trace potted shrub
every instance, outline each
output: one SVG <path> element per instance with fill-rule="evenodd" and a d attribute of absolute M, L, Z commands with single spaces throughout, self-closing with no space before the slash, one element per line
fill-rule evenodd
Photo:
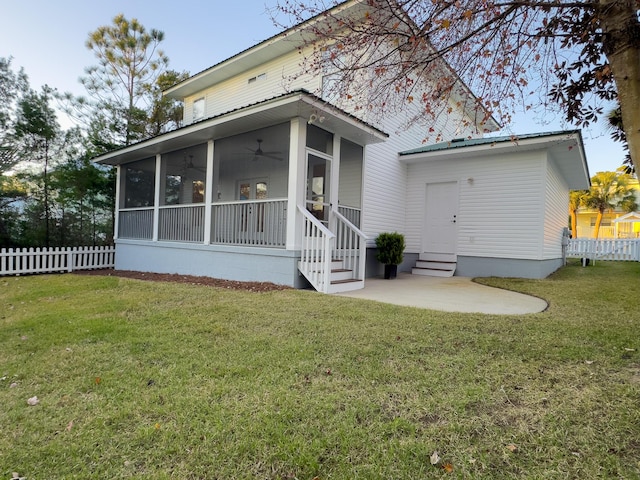
<path fill-rule="evenodd" d="M 396 232 L 391 233 L 387 232 L 385 233 L 380 233 L 376 239 L 376 245 L 378 250 L 376 259 L 385 265 L 385 269 L 384 278 L 387 279 L 395 278 L 397 275 L 397 267 L 403 260 L 403 254 L 405 247 L 404 235 Z"/>

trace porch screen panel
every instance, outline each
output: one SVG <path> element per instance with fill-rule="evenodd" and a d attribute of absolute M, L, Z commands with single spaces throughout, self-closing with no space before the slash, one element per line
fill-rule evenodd
<path fill-rule="evenodd" d="M 123 166 L 124 173 L 123 184 L 122 208 L 133 208 L 150 207 L 154 206 L 155 188 L 155 158 L 148 158 L 143 160 L 130 163 Z"/>

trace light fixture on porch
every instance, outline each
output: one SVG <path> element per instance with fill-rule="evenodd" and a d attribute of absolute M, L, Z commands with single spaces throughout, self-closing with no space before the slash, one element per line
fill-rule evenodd
<path fill-rule="evenodd" d="M 310 115 L 308 122 L 310 125 L 317 121 L 320 123 L 323 123 L 325 119 L 325 117 L 321 115 L 318 114 L 317 111 Z"/>

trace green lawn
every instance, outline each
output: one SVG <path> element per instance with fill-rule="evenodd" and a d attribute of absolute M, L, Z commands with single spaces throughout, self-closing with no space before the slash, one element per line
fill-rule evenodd
<path fill-rule="evenodd" d="M 640 478 L 640 263 L 600 262 L 585 269 L 575 262 L 546 280 L 486 279 L 485 283 L 542 296 L 551 303 L 547 312 L 522 316 L 456 314 L 416 309 L 293 290 L 256 293 L 180 284 L 157 283 L 98 276 L 49 275 L 0 279 L 0 479 L 10 479 L 15 471 L 29 480 L 149 478 L 212 479 L 427 479 L 431 478 L 542 479 Z M 433 466 L 430 459 L 436 450 L 441 460 Z M 37 395 L 38 404 L 31 406 L 27 400 Z"/>

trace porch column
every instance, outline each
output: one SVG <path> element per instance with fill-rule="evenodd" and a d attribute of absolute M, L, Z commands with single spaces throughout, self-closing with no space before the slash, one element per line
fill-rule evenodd
<path fill-rule="evenodd" d="M 205 189 L 204 237 L 204 244 L 211 244 L 212 205 L 214 195 L 214 189 L 217 190 L 217 186 L 214 181 L 214 140 L 209 140 L 207 144 L 206 172 Z"/>
<path fill-rule="evenodd" d="M 159 228 L 159 216 L 160 196 L 161 184 L 162 186 L 161 177 L 161 154 L 156 154 L 155 171 L 155 186 L 154 190 L 153 229 L 153 235 L 152 239 L 154 242 L 158 242 Z"/>
<path fill-rule="evenodd" d="M 288 190 L 287 215 L 286 242 L 286 250 L 295 250 L 300 247 L 302 238 L 301 224 L 302 220 L 301 215 L 297 209 L 297 205 L 304 205 L 305 199 L 306 171 L 306 120 L 298 117 L 291 120 L 290 127 L 290 132 Z"/>
<path fill-rule="evenodd" d="M 338 210 L 339 194 L 340 163 L 341 151 L 341 137 L 337 134 L 333 134 L 333 149 L 332 162 L 330 174 L 330 190 L 329 201 L 332 210 Z M 331 215 L 329 216 L 330 222 L 329 227 L 332 232 L 336 232 L 336 222 L 334 217 Z"/>
<path fill-rule="evenodd" d="M 116 175 L 115 196 L 114 215 L 113 236 L 114 242 L 117 238 L 118 240 L 119 222 L 120 199 L 121 197 L 121 183 L 123 180 L 121 176 L 122 174 L 122 169 L 120 165 L 116 165 Z"/>

